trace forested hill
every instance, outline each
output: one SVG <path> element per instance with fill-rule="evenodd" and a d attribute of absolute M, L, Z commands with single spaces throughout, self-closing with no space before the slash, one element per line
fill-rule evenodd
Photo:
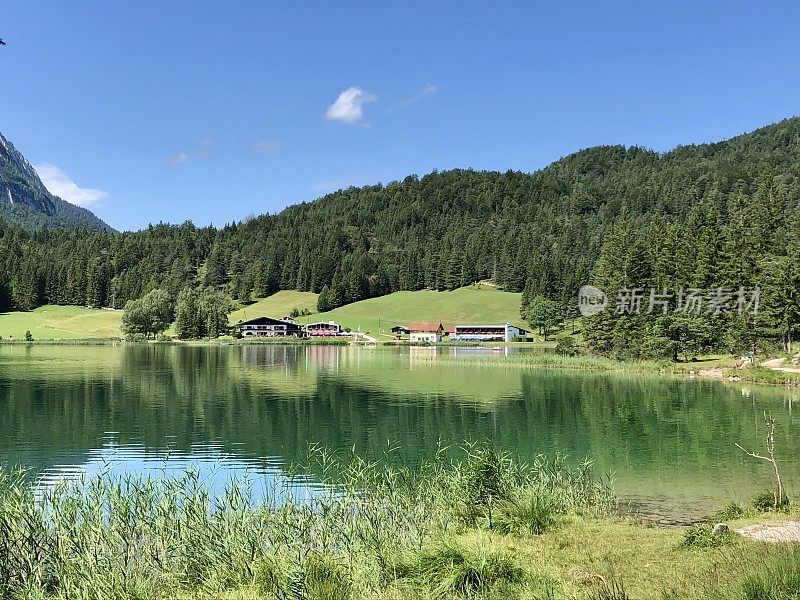
<path fill-rule="evenodd" d="M 744 247 L 755 247 L 766 256 L 757 257 L 747 280 L 757 281 L 764 271 L 767 256 L 786 256 L 792 249 L 800 192 L 800 118 L 793 118 L 720 143 L 683 146 L 662 155 L 639 147 L 603 146 L 576 152 L 535 173 L 452 170 L 380 185 L 342 190 L 312 202 L 216 230 L 183 226 L 157 226 L 141 232 L 121 234 L 60 231 L 32 233 L 4 226 L 0 230 L 0 270 L 6 274 L 5 306 L 28 308 L 45 302 L 120 306 L 151 288 L 164 287 L 175 293 L 186 285 L 225 286 L 234 298 L 261 297 L 281 288 L 321 292 L 320 308 L 325 309 L 398 290 L 449 289 L 489 277 L 506 289 L 526 292 L 526 298 L 545 296 L 571 307 L 580 284 L 610 275 L 596 272 L 597 259 L 611 235 L 620 236 L 620 223 L 628 224 L 636 234 L 626 240 L 637 264 L 668 263 L 681 266 L 681 273 L 669 272 L 666 277 L 691 279 L 698 268 L 697 248 L 704 239 L 720 246 L 713 260 L 718 264 L 738 260 Z M 762 230 L 745 230 L 755 218 L 771 220 Z M 653 270 L 648 266 L 640 284 L 648 284 Z M 745 233 L 769 236 L 758 239 L 735 237 Z M 674 236 L 669 247 L 662 237 Z"/>
<path fill-rule="evenodd" d="M 0 132 L 0 220 L 29 229 L 68 227 L 111 231 L 111 228 L 87 209 L 73 205 L 51 194 L 42 183 L 37 173 L 24 156 Z"/>

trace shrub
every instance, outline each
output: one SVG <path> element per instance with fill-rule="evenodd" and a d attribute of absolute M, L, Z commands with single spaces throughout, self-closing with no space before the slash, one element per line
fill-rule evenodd
<path fill-rule="evenodd" d="M 747 516 L 753 510 L 739 502 L 733 501 L 715 514 L 714 520 L 719 521 L 733 521 Z"/>
<path fill-rule="evenodd" d="M 579 350 L 576 345 L 574 339 L 570 337 L 559 338 L 555 350 L 556 354 L 563 356 L 575 356 L 579 354 Z"/>
<path fill-rule="evenodd" d="M 31 332 L 29 330 L 25 332 L 25 341 L 30 342 L 34 340 L 34 339 Z"/>
<path fill-rule="evenodd" d="M 775 499 L 776 495 L 772 492 L 763 492 L 756 495 L 753 499 L 752 504 L 755 509 L 760 512 L 766 512 L 774 510 Z M 784 494 L 779 505 L 779 510 L 787 510 L 789 506 L 789 498 Z"/>
<path fill-rule="evenodd" d="M 684 533 L 684 538 L 679 546 L 686 549 L 699 548 L 706 548 L 719 547 L 730 543 L 736 539 L 736 534 L 730 531 L 715 534 L 711 525 L 707 524 L 695 524 L 687 529 Z"/>

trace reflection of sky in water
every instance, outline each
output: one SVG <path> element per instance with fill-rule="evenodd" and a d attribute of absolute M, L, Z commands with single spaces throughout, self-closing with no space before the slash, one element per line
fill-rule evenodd
<path fill-rule="evenodd" d="M 201 486 L 214 496 L 222 495 L 233 480 L 242 484 L 252 493 L 252 499 L 257 505 L 276 506 L 284 504 L 288 498 L 302 503 L 326 492 L 326 488 L 314 478 L 305 474 L 287 475 L 287 464 L 278 458 L 246 459 L 233 452 L 225 452 L 219 444 L 207 443 L 193 445 L 189 453 L 170 449 L 154 452 L 136 444 L 119 445 L 114 440 L 116 432 L 106 432 L 102 446 L 93 448 L 82 454 L 61 456 L 61 462 L 45 468 L 37 477 L 37 483 L 40 488 L 49 488 L 63 481 L 70 481 L 80 484 L 100 476 L 122 481 L 127 477 L 138 479 L 180 478 L 190 471 L 196 474 Z"/>
<path fill-rule="evenodd" d="M 121 347 L 0 347 L 0 465 L 24 465 L 47 486 L 60 478 L 88 477 L 99 474 L 173 476 L 193 468 L 213 491 L 221 491 L 232 478 L 249 477 L 261 498 L 285 498 L 287 494 L 314 495 L 321 488 L 314 478 L 290 479 L 286 466 L 304 461 L 310 444 L 331 449 L 356 449 L 359 455 L 379 459 L 390 441 L 408 465 L 433 456 L 440 445 L 455 447 L 467 440 L 489 439 L 501 448 L 529 461 L 538 453 L 566 453 L 575 463 L 587 455 L 595 459 L 598 473 L 615 472 L 617 493 L 634 504 L 633 512 L 708 515 L 732 499 L 746 499 L 769 486 L 769 470 L 734 447 L 734 441 L 757 450 L 763 446 L 763 410 L 772 410 L 779 422 L 779 451 L 787 485 L 793 491 L 800 480 L 800 420 L 794 419 L 797 392 L 756 386 L 737 387 L 710 381 L 477 365 L 460 357 L 504 355 L 489 348 L 363 348 L 328 346 L 179 346 L 129 345 Z"/>

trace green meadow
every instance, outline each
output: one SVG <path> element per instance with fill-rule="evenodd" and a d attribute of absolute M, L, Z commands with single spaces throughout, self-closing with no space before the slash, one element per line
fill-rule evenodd
<path fill-rule="evenodd" d="M 35 340 L 54 340 L 122 337 L 121 327 L 122 319 L 122 311 L 107 309 L 93 309 L 84 307 L 47 305 L 28 312 L 18 312 L 0 313 L 0 336 L 4 339 L 24 339 L 26 331 L 30 331 Z"/>
<path fill-rule="evenodd" d="M 520 317 L 521 294 L 501 291 L 489 286 L 476 285 L 443 292 L 429 290 L 413 291 L 403 291 L 346 305 L 325 313 L 318 313 L 298 319 L 304 324 L 321 320 L 333 320 L 345 327 L 370 333 L 380 340 L 391 338 L 391 327 L 398 325 L 406 325 L 410 322 L 440 322 L 446 327 L 460 323 L 490 324 L 507 322 L 527 327 Z"/>

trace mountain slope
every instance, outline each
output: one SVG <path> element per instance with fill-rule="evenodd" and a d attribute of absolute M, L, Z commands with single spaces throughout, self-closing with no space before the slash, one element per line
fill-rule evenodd
<path fill-rule="evenodd" d="M 10 223 L 30 229 L 49 228 L 78 228 L 111 231 L 111 228 L 87 209 L 75 206 L 53 195 L 45 188 L 38 175 L 27 159 L 0 132 L 0 218 Z"/>
<path fill-rule="evenodd" d="M 525 292 L 521 300 L 541 295 L 574 310 L 576 289 L 597 276 L 598 257 L 607 240 L 619 236 L 617 263 L 637 276 L 639 285 L 762 285 L 778 276 L 769 269 L 800 247 L 800 119 L 792 118 L 723 142 L 679 147 L 665 154 L 621 145 L 590 148 L 571 154 L 534 173 L 455 170 L 408 177 L 393 183 L 341 190 L 310 202 L 219 229 L 160 225 L 135 233 L 114 234 L 64 230 L 33 233 L 0 225 L 0 307 L 32 308 L 46 303 L 120 307 L 157 286 L 176 295 L 184 286 L 208 285 L 224 289 L 235 299 L 264 298 L 282 289 L 319 293 L 319 309 L 330 309 L 399 291 L 452 290 L 489 278 L 506 291 Z"/>

